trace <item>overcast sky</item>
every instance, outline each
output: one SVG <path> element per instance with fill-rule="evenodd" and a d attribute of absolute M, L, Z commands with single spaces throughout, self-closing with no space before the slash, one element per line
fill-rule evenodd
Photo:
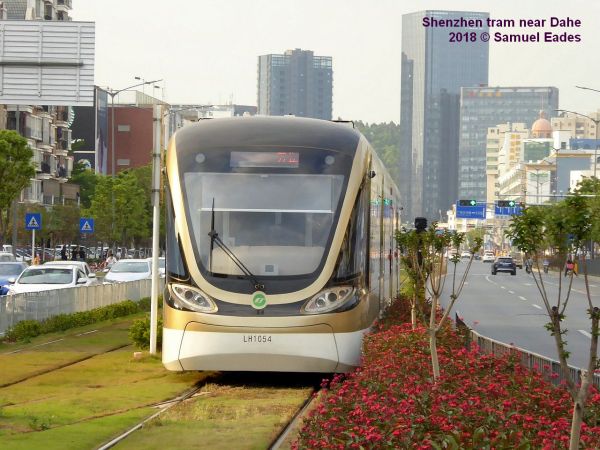
<path fill-rule="evenodd" d="M 399 121 L 400 88 L 401 14 L 428 9 L 436 9 L 489 12 L 492 18 L 517 19 L 548 19 L 552 16 L 582 20 L 582 28 L 558 29 L 581 35 L 581 43 L 490 43 L 490 86 L 555 86 L 559 88 L 560 107 L 587 114 L 600 108 L 600 93 L 579 90 L 573 86 L 580 85 L 600 89 L 600 2 L 588 0 L 310 0 L 73 0 L 73 20 L 96 22 L 96 53 L 95 84 L 118 89 L 134 84 L 136 75 L 148 80 L 164 78 L 166 100 L 171 103 L 233 103 L 257 105 L 257 57 L 264 54 L 283 53 L 286 49 L 299 48 L 311 50 L 317 55 L 333 56 L 333 117 L 374 122 Z M 522 29 L 489 30 L 522 33 Z M 541 32 L 552 30 L 548 25 Z"/>

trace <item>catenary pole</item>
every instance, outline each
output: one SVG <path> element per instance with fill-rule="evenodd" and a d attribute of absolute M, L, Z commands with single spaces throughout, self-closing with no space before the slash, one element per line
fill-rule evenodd
<path fill-rule="evenodd" d="M 153 219 L 152 246 L 152 273 L 151 296 L 150 333 L 150 354 L 156 354 L 157 350 L 157 324 L 158 302 L 159 268 L 158 269 L 159 247 L 159 238 L 160 220 L 159 216 L 160 196 L 160 175 L 161 153 L 161 135 L 162 109 L 160 105 L 154 105 L 153 111 L 154 137 L 153 164 L 152 191 Z"/>

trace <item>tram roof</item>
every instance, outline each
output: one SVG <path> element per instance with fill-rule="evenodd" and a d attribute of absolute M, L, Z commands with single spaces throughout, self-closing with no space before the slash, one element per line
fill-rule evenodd
<path fill-rule="evenodd" d="M 251 116 L 203 120 L 199 122 L 180 129 L 175 136 L 178 151 L 195 150 L 218 147 L 273 146 L 306 147 L 332 149 L 353 155 L 357 147 L 360 136 L 359 132 L 348 125 L 324 120 L 297 117 Z"/>

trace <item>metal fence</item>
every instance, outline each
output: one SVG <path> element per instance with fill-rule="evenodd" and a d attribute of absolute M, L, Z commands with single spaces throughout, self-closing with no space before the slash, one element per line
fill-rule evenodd
<path fill-rule="evenodd" d="M 61 314 L 70 314 L 106 306 L 128 300 L 136 301 L 144 297 L 151 297 L 151 279 L 144 279 L 135 281 L 111 284 L 102 284 L 91 286 L 70 288 L 39 292 L 0 296 L 0 334 L 5 333 L 8 328 L 23 320 L 33 320 L 40 321 Z M 164 279 L 159 280 L 159 293 L 164 285 Z"/>
<path fill-rule="evenodd" d="M 518 356 L 520 361 L 523 366 L 541 373 L 545 379 L 556 385 L 558 385 L 568 377 L 576 384 L 580 383 L 582 369 L 569 366 L 569 373 L 565 376 L 562 372 L 559 362 L 535 353 L 532 353 L 517 347 L 483 336 L 471 329 L 456 315 L 456 323 L 458 327 L 463 327 L 468 330 L 467 337 L 467 347 L 472 343 L 476 343 L 480 351 L 498 356 L 510 354 Z M 600 390 L 600 374 L 595 373 L 592 381 L 595 387 Z"/>

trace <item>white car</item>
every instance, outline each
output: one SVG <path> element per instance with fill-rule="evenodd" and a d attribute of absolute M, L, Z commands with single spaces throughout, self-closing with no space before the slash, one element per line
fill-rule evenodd
<path fill-rule="evenodd" d="M 15 257 L 12 253 L 0 251 L 0 262 L 16 262 L 16 258 Z"/>
<path fill-rule="evenodd" d="M 104 282 L 122 282 L 139 280 L 149 278 L 151 277 L 151 262 L 147 259 L 124 259 L 114 263 L 104 278 Z"/>
<path fill-rule="evenodd" d="M 158 260 L 158 266 L 159 276 L 161 277 L 165 277 L 166 270 L 165 261 L 165 257 L 159 257 Z M 151 265 L 152 263 L 152 258 L 147 258 Z"/>
<path fill-rule="evenodd" d="M 470 259 L 471 257 L 471 252 L 467 251 L 463 251 L 460 256 L 462 260 L 463 259 Z"/>
<path fill-rule="evenodd" d="M 14 283 L 10 287 L 8 294 L 14 294 L 30 292 L 37 292 L 58 289 L 71 288 L 81 286 L 86 286 L 91 284 L 91 279 L 87 277 L 82 270 L 74 266 L 35 265 L 37 266 L 31 266 L 24 270 Z"/>
<path fill-rule="evenodd" d="M 44 266 L 48 265 L 59 266 L 73 266 L 81 269 L 92 282 L 91 284 L 99 284 L 96 278 L 96 274 L 92 271 L 87 263 L 83 261 L 77 261 L 59 260 L 57 261 L 52 261 L 44 263 Z"/>
<path fill-rule="evenodd" d="M 495 256 L 493 252 L 485 252 L 482 258 L 482 262 L 488 262 L 493 263 L 495 260 Z"/>

